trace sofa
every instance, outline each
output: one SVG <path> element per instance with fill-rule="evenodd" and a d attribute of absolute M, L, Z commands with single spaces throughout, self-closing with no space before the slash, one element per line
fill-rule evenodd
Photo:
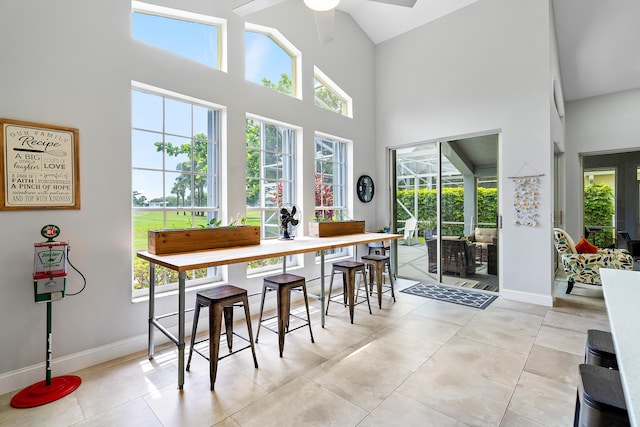
<path fill-rule="evenodd" d="M 487 262 L 488 258 L 488 245 L 496 244 L 497 240 L 497 228 L 482 228 L 476 227 L 473 233 L 468 237 L 469 241 L 473 242 L 476 246 L 480 252 L 479 254 L 481 262 Z"/>

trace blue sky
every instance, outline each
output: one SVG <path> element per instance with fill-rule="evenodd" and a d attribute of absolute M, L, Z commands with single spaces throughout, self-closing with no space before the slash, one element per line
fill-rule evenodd
<path fill-rule="evenodd" d="M 132 17 L 132 37 L 137 40 L 214 68 L 218 68 L 218 30 L 215 26 L 133 12 Z M 262 85 L 261 80 L 265 77 L 276 85 L 282 73 L 292 74 L 292 59 L 284 50 L 267 35 L 253 32 L 245 32 L 246 79 Z M 162 131 L 162 106 L 157 104 L 158 97 L 142 96 L 138 93 L 133 95 L 133 126 L 151 130 Z M 157 173 L 134 171 L 134 190 L 139 191 L 149 199 L 162 197 L 162 183 L 157 177 Z M 149 139 L 138 132 L 134 132 L 134 142 L 133 146 L 134 166 L 156 168 L 162 165 L 162 156 L 150 154 L 149 148 L 140 147 L 143 139 Z M 136 164 L 136 159 L 145 159 L 145 164 Z M 148 141 L 143 144 L 148 147 L 155 141 Z M 174 132 L 185 136 L 184 132 Z M 141 156 L 141 151 L 148 153 Z M 191 121 L 187 117 L 186 124 Z M 217 100 L 207 100 L 213 102 Z"/>

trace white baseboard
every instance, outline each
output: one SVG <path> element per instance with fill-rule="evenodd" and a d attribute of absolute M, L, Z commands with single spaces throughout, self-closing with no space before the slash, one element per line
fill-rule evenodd
<path fill-rule="evenodd" d="M 551 295 L 545 295 L 511 290 L 505 289 L 501 289 L 499 295 L 504 298 L 507 299 L 523 302 L 545 306 L 552 307 L 553 305 L 553 299 Z"/>
<path fill-rule="evenodd" d="M 138 352 L 147 350 L 148 341 L 147 334 L 145 334 L 58 358 L 52 358 L 52 377 L 65 375 L 99 364 Z M 46 365 L 44 361 L 41 363 L 5 373 L 0 374 L 0 395 L 11 392 L 17 392 L 26 387 L 46 379 Z M 156 347 L 171 341 L 157 329 L 154 334 Z M 192 323 L 188 322 L 184 327 L 190 336 Z M 168 328 L 177 337 L 177 326 Z M 201 320 L 204 328 L 207 323 Z"/>

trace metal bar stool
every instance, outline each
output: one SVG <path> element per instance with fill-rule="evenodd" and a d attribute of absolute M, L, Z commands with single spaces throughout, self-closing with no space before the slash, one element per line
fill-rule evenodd
<path fill-rule="evenodd" d="M 610 332 L 599 330 L 590 329 L 587 333 L 587 337 L 585 353 L 585 363 L 608 368 L 618 370 L 618 366 L 616 356 L 612 335 Z"/>
<path fill-rule="evenodd" d="M 389 292 L 390 290 L 394 303 L 396 300 L 394 290 L 394 282 L 393 275 L 391 271 L 390 257 L 387 255 L 363 255 L 361 258 L 364 263 L 369 267 L 369 282 L 370 286 L 369 290 L 371 294 L 372 292 L 374 276 L 371 270 L 373 268 L 375 272 L 375 280 L 377 287 L 377 295 L 379 308 L 382 309 L 382 299 L 384 280 L 384 275 L 385 267 L 388 274 L 390 284 L 385 292 Z"/>
<path fill-rule="evenodd" d="M 619 426 L 626 426 L 630 425 L 619 371 L 599 366 L 584 364 L 579 364 L 579 371 L 578 394 L 576 400 L 574 427 Z"/>
<path fill-rule="evenodd" d="M 346 260 L 333 263 L 329 292 L 329 296 L 325 313 L 325 315 L 328 315 L 329 304 L 332 299 L 331 294 L 335 273 L 342 273 L 343 279 L 343 292 L 337 296 L 343 295 L 343 304 L 349 306 L 350 320 L 353 325 L 354 307 L 356 304 L 356 289 L 355 285 L 356 279 L 355 277 L 358 272 L 362 274 L 364 281 L 366 300 L 369 309 L 369 313 L 372 314 L 369 297 L 369 290 L 367 289 L 366 270 L 366 266 L 363 262 L 351 261 Z"/>
<path fill-rule="evenodd" d="M 247 348 L 251 348 L 253 356 L 255 369 L 258 365 L 253 340 L 247 292 L 247 290 L 230 285 L 222 285 L 196 293 L 196 300 L 190 348 L 186 368 L 189 372 L 193 350 L 209 361 L 210 369 L 210 389 L 213 390 L 216 377 L 218 360 L 222 359 Z M 195 342 L 199 314 L 201 307 L 209 307 L 209 338 Z M 243 306 L 248 333 L 248 339 L 238 334 L 233 331 L 233 308 Z M 222 334 L 226 335 L 229 354 L 219 357 L 220 338 Z M 233 335 L 249 343 L 249 345 L 236 350 L 232 351 Z M 197 349 L 194 345 L 209 340 L 209 358 Z M 224 314 L 225 322 L 225 334 L 221 330 L 221 322 Z"/>
<path fill-rule="evenodd" d="M 268 325 L 264 325 L 264 327 L 278 334 L 280 358 L 283 356 L 285 334 L 308 325 L 312 344 L 314 340 L 310 322 L 310 317 L 305 278 L 294 274 L 279 274 L 264 278 L 260 312 L 257 332 L 255 341 L 258 342 L 259 333 L 262 323 L 277 317 L 278 319 L 278 326 L 277 330 L 271 329 Z M 290 296 L 292 291 L 301 288 L 303 294 L 307 317 L 308 318 L 304 319 L 290 312 Z M 277 291 L 277 315 L 271 317 L 263 320 L 263 313 L 266 291 Z M 305 322 L 289 330 L 289 322 L 290 316 Z"/>

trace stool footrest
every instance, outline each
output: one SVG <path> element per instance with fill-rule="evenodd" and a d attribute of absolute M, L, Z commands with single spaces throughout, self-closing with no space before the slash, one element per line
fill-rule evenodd
<path fill-rule="evenodd" d="M 241 351 L 252 348 L 250 344 L 246 346 L 232 351 L 226 354 L 218 356 L 218 360 L 219 360 L 223 359 Z M 209 361 L 210 361 L 210 357 L 203 353 L 201 351 L 194 347 L 193 350 L 195 352 L 205 359 Z M 249 341 L 245 339 L 245 341 L 247 341 L 248 342 Z"/>

